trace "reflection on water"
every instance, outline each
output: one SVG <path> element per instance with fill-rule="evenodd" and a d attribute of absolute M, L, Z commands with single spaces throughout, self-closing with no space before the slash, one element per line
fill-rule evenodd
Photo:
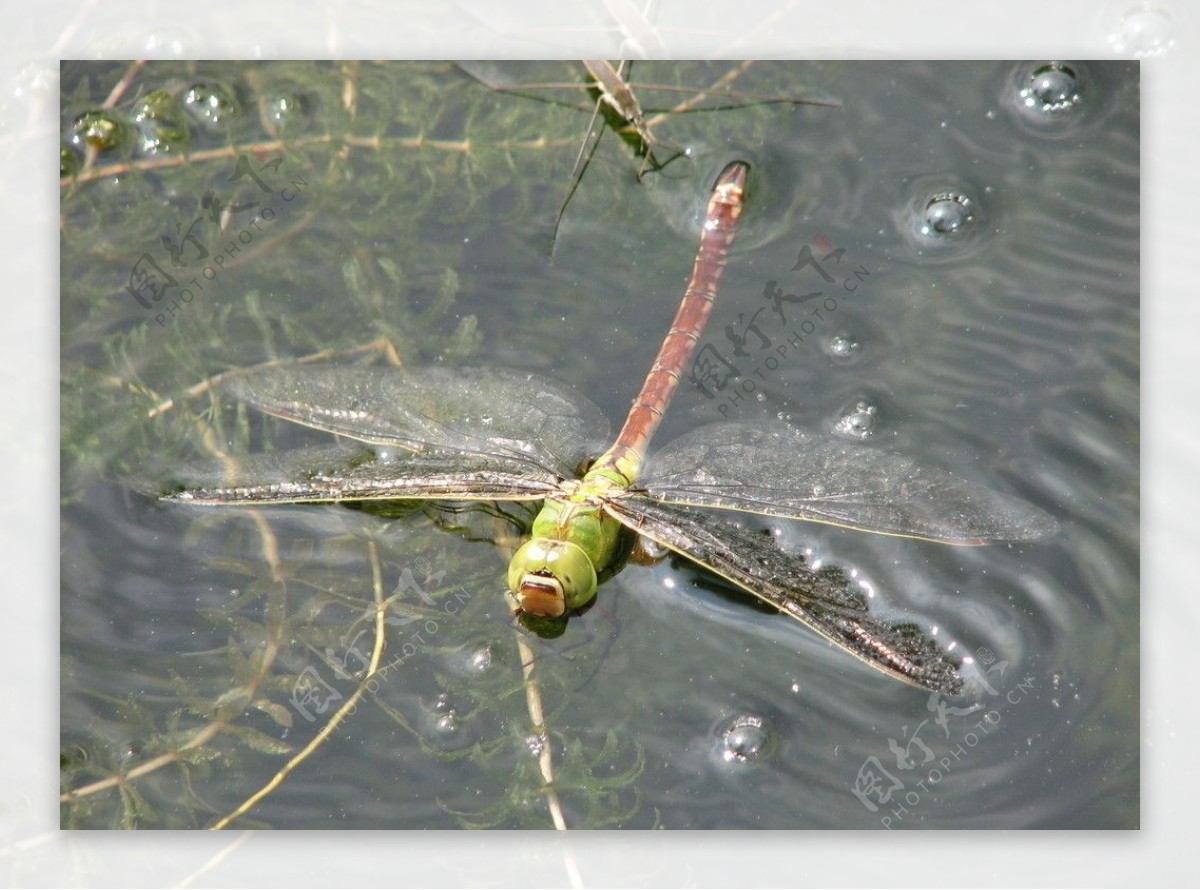
<path fill-rule="evenodd" d="M 286 827 L 549 826 L 542 761 L 552 761 L 562 817 L 568 825 L 700 827 L 1126 827 L 1138 824 L 1138 69 L 1121 63 L 755 64 L 744 76 L 747 93 L 807 89 L 838 98 L 840 109 L 761 106 L 666 118 L 660 130 L 694 155 L 638 182 L 631 145 L 606 135 L 565 215 L 552 265 L 547 240 L 587 114 L 487 90 L 448 65 L 357 67 L 350 115 L 343 84 L 318 65 L 148 64 L 139 78 L 182 102 L 155 104 L 155 140 L 88 157 L 69 134 L 125 73 L 112 64 L 63 69 L 65 166 L 87 180 L 63 188 L 63 777 L 69 789 L 142 768 L 129 793 L 100 789 L 64 807 L 64 825 L 202 826 L 231 811 L 298 754 L 354 696 L 382 637 L 377 677 L 329 739 L 239 823 Z M 386 337 L 406 364 L 470 362 L 541 371 L 579 388 L 616 422 L 624 415 L 678 303 L 712 171 L 736 154 L 755 161 L 755 186 L 705 341 L 725 388 L 684 385 L 660 432 L 661 443 L 706 421 L 779 419 L 834 438 L 863 439 L 1027 500 L 1056 515 L 1063 529 L 1049 542 L 961 549 L 793 523 L 767 524 L 784 547 L 847 571 L 885 610 L 915 618 L 977 661 L 972 696 L 947 700 L 896 684 L 681 562 L 630 566 L 601 588 L 598 603 L 553 641 L 518 634 L 501 596 L 509 519 L 407 510 L 397 516 L 321 507 L 218 514 L 162 509 L 119 481 L 204 454 L 200 429 L 230 453 L 287 444 L 284 430 L 184 391 L 210 374 L 283 356 L 350 351 Z M 144 307 L 126 287 L 145 255 L 182 287 L 195 275 L 204 287 L 157 324 L 165 299 Z M 536 658 L 545 729 L 531 726 L 521 644 Z M 644 64 L 638 78 L 708 83 L 713 69 Z M 163 147 L 186 113 L 190 160 Z M 394 596 L 381 637 L 375 630 L 376 601 Z M 86 142 L 116 131 L 88 117 Z M 169 396 L 179 403 L 150 422 L 147 412 Z M 280 187 L 304 179 L 285 204 Z M 276 219 L 250 224 L 269 205 Z"/>

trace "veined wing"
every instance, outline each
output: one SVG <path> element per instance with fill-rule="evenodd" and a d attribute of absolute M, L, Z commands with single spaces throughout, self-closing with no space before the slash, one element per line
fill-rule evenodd
<path fill-rule="evenodd" d="M 837 571 L 813 571 L 798 557 L 781 552 L 770 537 L 742 528 L 733 517 L 723 517 L 657 501 L 636 493 L 606 502 L 606 510 L 630 529 L 678 552 L 798 620 L 838 646 L 885 673 L 916 686 L 955 695 L 963 688 L 957 661 L 912 622 L 890 623 L 869 614 L 866 596 L 850 588 L 846 577 Z"/>
<path fill-rule="evenodd" d="M 501 456 L 469 455 L 455 451 L 403 452 L 384 460 L 374 449 L 363 445 L 332 445 L 253 455 L 187 466 L 173 472 L 154 493 L 166 500 L 202 505 L 355 501 L 379 499 L 480 500 L 539 500 L 557 488 L 558 476 L 546 469 L 530 465 L 528 461 Z"/>
<path fill-rule="evenodd" d="M 421 368 L 409 370 L 387 367 L 281 366 L 231 377 L 224 388 L 235 396 L 265 412 L 299 424 L 373 444 L 417 451 L 442 449 L 484 456 L 504 457 L 553 470 L 562 477 L 572 476 L 594 445 L 607 435 L 607 420 L 594 404 L 562 383 L 532 374 L 489 368 Z"/>
<path fill-rule="evenodd" d="M 906 457 L 855 445 L 831 442 L 781 425 L 758 426 L 724 423 L 703 427 L 669 444 L 649 461 L 645 480 L 635 486 L 656 498 L 673 503 L 730 509 L 837 525 L 864 531 L 966 545 L 1000 541 L 1032 540 L 1055 533 L 1058 522 L 1042 511 L 1021 501 L 959 479 L 947 472 L 922 466 Z"/>

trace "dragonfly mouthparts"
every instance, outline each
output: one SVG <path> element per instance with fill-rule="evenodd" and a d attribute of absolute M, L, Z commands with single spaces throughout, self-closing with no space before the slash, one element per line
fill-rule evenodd
<path fill-rule="evenodd" d="M 566 612 L 565 596 L 560 583 L 553 576 L 537 573 L 526 573 L 521 580 L 517 594 L 521 610 L 537 617 L 558 618 Z"/>

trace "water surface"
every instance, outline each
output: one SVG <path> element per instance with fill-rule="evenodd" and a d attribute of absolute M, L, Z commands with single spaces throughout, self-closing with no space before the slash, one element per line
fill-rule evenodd
<path fill-rule="evenodd" d="M 81 172 L 62 186 L 62 754 L 64 790 L 142 768 L 137 779 L 63 805 L 64 826 L 202 827 L 232 811 L 308 744 L 352 693 L 375 634 L 368 617 L 376 590 L 399 597 L 386 634 L 390 668 L 338 729 L 237 825 L 284 827 L 551 826 L 535 754 L 549 744 L 565 819 L 571 827 L 1132 827 L 1138 825 L 1138 68 L 1127 63 L 834 63 L 753 65 L 738 82 L 746 92 L 836 97 L 839 109 L 767 105 L 667 117 L 658 132 L 692 152 L 638 182 L 634 147 L 608 131 L 564 215 L 552 261 L 550 232 L 588 115 L 585 110 L 491 92 L 450 64 L 151 63 L 136 73 L 114 114 L 130 133 L 89 165 L 71 140 L 77 116 L 100 105 L 126 73 L 125 65 L 66 63 L 62 74 L 65 163 Z M 161 508 L 127 481 L 205 454 L 204 429 L 222 449 L 257 450 L 311 440 L 185 390 L 225 369 L 324 352 L 359 361 L 359 347 L 387 339 L 405 364 L 486 364 L 546 373 L 575 386 L 619 424 L 672 318 L 695 251 L 698 220 L 713 176 L 735 156 L 752 161 L 754 185 L 705 344 L 737 370 L 721 391 L 683 386 L 659 434 L 661 443 L 710 420 L 778 421 L 900 452 L 1039 505 L 1061 522 L 1048 541 L 962 549 L 792 523 L 763 523 L 786 548 L 853 573 L 887 609 L 933 627 L 988 669 L 989 687 L 948 701 L 887 679 L 681 560 L 625 568 L 558 640 L 532 640 L 548 733 L 536 736 L 502 590 L 508 522 L 417 509 L 383 517 L 331 506 L 224 512 Z M 730 66 L 645 64 L 635 79 L 704 86 Z M 147 308 L 128 289 L 148 255 L 177 284 Z M 513 78 L 563 77 L 558 64 L 497 69 Z M 150 420 L 146 414 L 167 397 L 180 405 Z M 145 107 L 155 88 L 176 101 Z"/>

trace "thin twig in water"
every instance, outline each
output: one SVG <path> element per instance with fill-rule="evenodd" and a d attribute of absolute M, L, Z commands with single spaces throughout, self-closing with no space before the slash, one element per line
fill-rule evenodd
<path fill-rule="evenodd" d="M 286 778 L 328 739 L 341 723 L 355 708 L 365 692 L 367 684 L 373 680 L 379 667 L 385 646 L 385 622 L 386 606 L 384 602 L 382 572 L 375 541 L 368 541 L 368 549 L 372 570 L 373 591 L 376 606 L 375 623 L 375 641 L 368 671 L 349 698 L 330 718 L 313 739 L 280 769 L 273 778 L 230 813 L 209 827 L 213 830 L 223 829 L 249 811 L 284 782 Z"/>

